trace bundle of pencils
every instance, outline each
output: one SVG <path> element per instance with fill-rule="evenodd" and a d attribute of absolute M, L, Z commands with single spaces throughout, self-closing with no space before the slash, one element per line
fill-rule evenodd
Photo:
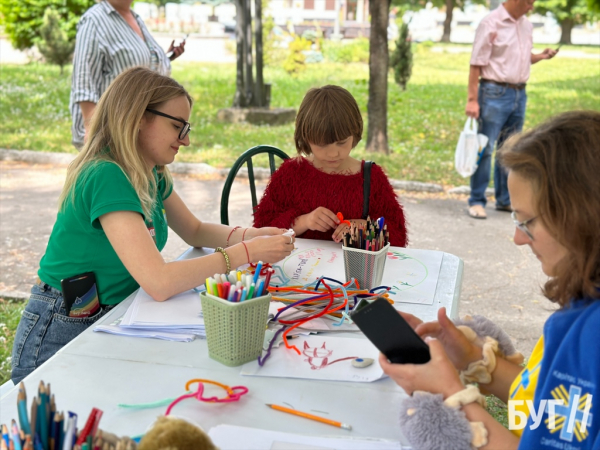
<path fill-rule="evenodd" d="M 263 263 L 259 261 L 254 274 L 244 274 L 240 271 L 232 271 L 228 274 L 216 274 L 212 277 L 206 278 L 206 287 L 207 293 L 232 302 L 241 302 L 268 294 L 268 289 L 274 269 L 268 267 L 266 276 L 263 280 L 259 277 L 262 270 Z"/>
<path fill-rule="evenodd" d="M 348 247 L 356 249 L 360 249 L 370 251 L 378 251 L 385 247 L 389 242 L 389 233 L 383 217 L 373 221 L 368 217 L 365 225 L 361 224 L 351 224 L 350 231 L 344 234 L 343 241 L 344 247 Z"/>
<path fill-rule="evenodd" d="M 32 399 L 29 416 L 27 406 L 27 396 L 24 383 L 20 382 L 17 400 L 18 415 L 20 428 L 14 418 L 11 422 L 10 431 L 6 425 L 2 425 L 2 438 L 0 442 L 0 450 L 136 450 L 137 444 L 129 438 L 121 438 L 98 429 L 99 423 L 103 412 L 97 408 L 93 408 L 83 428 L 77 434 L 77 414 L 69 411 L 67 415 L 56 410 L 55 398 L 51 391 L 50 384 L 45 385 L 41 380 L 38 391 L 38 396 Z"/>

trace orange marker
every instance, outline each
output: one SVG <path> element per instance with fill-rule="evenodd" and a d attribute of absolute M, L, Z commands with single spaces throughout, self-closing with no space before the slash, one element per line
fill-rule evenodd
<path fill-rule="evenodd" d="M 269 407 L 276 410 L 288 413 L 302 417 L 320 422 L 348 430 L 352 430 L 352 426 L 348 424 L 343 423 L 325 418 L 311 414 L 284 407 L 277 405 L 269 404 L 265 404 Z"/>

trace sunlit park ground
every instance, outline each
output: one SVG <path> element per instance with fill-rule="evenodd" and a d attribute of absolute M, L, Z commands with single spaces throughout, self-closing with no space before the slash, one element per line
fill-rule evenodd
<path fill-rule="evenodd" d="M 415 44 L 413 73 L 407 90 L 403 91 L 396 85 L 390 72 L 388 106 L 388 134 L 391 151 L 390 156 L 365 154 L 366 124 L 364 138 L 355 151 L 355 156 L 372 159 L 384 166 L 391 178 L 440 183 L 447 186 L 466 184 L 453 168 L 453 152 L 465 119 L 464 112 L 469 62 L 468 46 Z M 288 153 L 293 153 L 293 124 L 274 127 L 219 123 L 216 119 L 217 110 L 231 105 L 235 87 L 235 66 L 231 64 L 175 63 L 172 75 L 190 91 L 196 101 L 191 118 L 192 127 L 191 145 L 180 152 L 178 161 L 203 162 L 218 167 L 228 167 L 242 151 L 257 144 L 275 145 Z M 0 148 L 23 149 L 58 152 L 76 152 L 70 143 L 70 113 L 68 109 L 71 67 L 61 77 L 58 67 L 39 64 L 17 65 L 3 64 L 1 70 Z M 526 129 L 559 112 L 577 109 L 600 109 L 600 51 L 594 47 L 564 46 L 556 58 L 533 66 L 527 90 L 528 97 Z M 271 106 L 297 108 L 307 88 L 328 84 L 338 84 L 350 90 L 356 98 L 366 121 L 368 96 L 368 64 L 319 63 L 306 65 L 306 70 L 297 77 L 291 77 L 279 67 L 266 67 L 265 80 L 273 84 Z M 574 55 L 587 56 L 578 59 Z"/>

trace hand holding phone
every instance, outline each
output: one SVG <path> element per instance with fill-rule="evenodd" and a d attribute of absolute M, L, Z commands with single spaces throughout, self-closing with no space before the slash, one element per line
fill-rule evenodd
<path fill-rule="evenodd" d="M 404 319 L 385 298 L 380 297 L 375 300 L 363 306 L 358 305 L 351 314 L 351 318 L 365 335 L 387 358 L 390 362 L 398 364 L 425 364 L 431 359 L 428 345 L 421 339 Z"/>
<path fill-rule="evenodd" d="M 178 45 L 173 45 L 174 41 L 172 43 L 170 48 L 173 48 L 172 49 L 168 51 L 166 55 L 169 60 L 172 60 L 181 55 L 180 54 L 186 50 L 184 49 L 186 40 L 189 35 L 189 33 L 185 35 L 185 36 L 182 40 Z M 175 49 L 181 47 L 182 47 L 182 51 L 181 53 L 177 55 L 176 54 Z"/>

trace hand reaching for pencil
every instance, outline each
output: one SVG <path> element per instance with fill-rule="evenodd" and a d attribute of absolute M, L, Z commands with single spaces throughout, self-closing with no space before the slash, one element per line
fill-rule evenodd
<path fill-rule="evenodd" d="M 318 207 L 310 213 L 297 217 L 294 223 L 293 228 L 297 236 L 300 235 L 309 230 L 325 232 L 333 228 L 337 227 L 340 221 L 336 214 L 324 207 Z"/>

